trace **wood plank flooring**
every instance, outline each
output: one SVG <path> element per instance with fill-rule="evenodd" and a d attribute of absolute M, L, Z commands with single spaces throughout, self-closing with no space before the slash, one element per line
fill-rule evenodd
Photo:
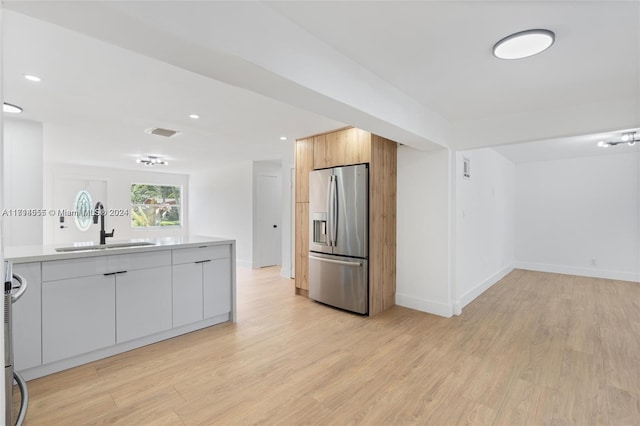
<path fill-rule="evenodd" d="M 461 316 L 448 319 L 398 307 L 372 318 L 345 313 L 294 295 L 294 281 L 280 278 L 276 268 L 253 271 L 238 270 L 238 323 L 216 326 L 29 382 L 31 400 L 26 425 L 85 425 L 112 424 L 131 425 L 340 424 L 501 425 L 640 425 L 640 284 L 635 283 L 515 270 L 465 308 Z"/>

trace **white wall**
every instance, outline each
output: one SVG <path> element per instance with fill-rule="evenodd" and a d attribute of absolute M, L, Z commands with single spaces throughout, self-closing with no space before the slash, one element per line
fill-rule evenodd
<path fill-rule="evenodd" d="M 294 193 L 295 187 L 294 174 L 295 161 L 294 157 L 295 147 L 295 141 L 289 142 L 290 149 L 287 150 L 285 155 L 282 160 L 282 257 L 281 276 L 289 278 L 294 278 L 294 256 L 293 252 L 294 246 Z"/>
<path fill-rule="evenodd" d="M 444 149 L 426 152 L 416 150 L 402 145 L 398 150 L 397 217 L 397 279 L 396 302 L 399 305 L 448 317 L 453 314 L 450 280 L 451 262 L 450 225 L 451 211 L 450 186 L 452 156 L 451 151 Z"/>
<path fill-rule="evenodd" d="M 462 308 L 503 277 L 513 269 L 515 246 L 515 192 L 516 165 L 490 148 L 456 152 L 456 226 L 455 309 L 458 314 Z M 469 179 L 463 177 L 463 158 L 469 159 L 471 175 Z"/>
<path fill-rule="evenodd" d="M 189 228 L 192 234 L 231 238 L 236 241 L 237 266 L 252 267 L 253 227 L 253 162 L 247 161 L 213 169 L 209 171 L 193 173 L 190 178 L 189 217 Z"/>
<path fill-rule="evenodd" d="M 4 119 L 4 208 L 9 209 L 43 209 L 43 204 L 43 128 L 41 123 L 28 120 L 14 119 Z M 15 216 L 9 215 L 4 217 L 4 234 L 3 238 L 5 246 L 38 245 L 43 244 L 43 216 Z"/>
<path fill-rule="evenodd" d="M 182 218 L 189 218 L 189 175 L 168 173 L 143 170 L 139 171 L 65 164 L 45 164 L 44 171 L 44 206 L 49 209 L 65 208 L 55 205 L 55 183 L 62 178 L 97 180 L 106 180 L 107 193 L 106 200 L 95 200 L 93 202 L 102 201 L 106 209 L 125 209 L 130 210 L 130 192 L 132 183 L 142 183 L 183 186 L 183 205 Z M 131 216 L 105 216 L 105 226 L 106 230 L 116 229 L 113 241 L 138 238 L 178 236 L 188 235 L 190 229 L 188 220 L 179 228 L 155 228 L 149 229 L 131 228 Z M 55 230 L 59 227 L 58 218 L 47 216 L 44 222 L 44 244 L 55 244 Z M 93 225 L 86 231 L 87 241 L 98 241 L 99 235 L 99 229 L 97 225 Z M 67 225 L 73 226 L 71 220 Z"/>
<path fill-rule="evenodd" d="M 528 269 L 634 281 L 640 281 L 640 154 L 629 153 L 551 161 L 524 163 L 518 165 L 517 172 L 516 256 L 518 267 Z"/>

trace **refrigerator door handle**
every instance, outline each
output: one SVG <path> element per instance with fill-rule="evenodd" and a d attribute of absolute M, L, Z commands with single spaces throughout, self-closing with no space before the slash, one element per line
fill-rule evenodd
<path fill-rule="evenodd" d="M 330 194 L 331 192 L 331 221 L 330 228 L 332 245 L 335 247 L 337 244 L 337 231 L 338 205 L 337 182 L 337 175 L 332 175 Z"/>
<path fill-rule="evenodd" d="M 20 408 L 18 413 L 18 417 L 16 421 L 16 426 L 22 426 L 24 422 L 26 415 L 28 407 L 29 401 L 29 397 L 28 390 L 26 382 L 22 376 L 18 372 L 14 371 L 13 374 L 13 378 L 16 381 L 21 394 L 21 399 Z"/>
<path fill-rule="evenodd" d="M 332 192 L 332 187 L 333 175 L 330 175 L 329 178 L 327 196 L 327 231 L 328 229 L 327 236 L 327 245 L 331 247 L 332 245 L 332 234 L 331 230 L 332 216 L 332 199 L 333 201 Z"/>
<path fill-rule="evenodd" d="M 309 259 L 311 259 L 330 263 L 343 265 L 350 266 L 355 266 L 359 267 L 363 265 L 361 261 L 345 261 L 330 259 L 318 257 L 310 255 L 309 254 Z"/>

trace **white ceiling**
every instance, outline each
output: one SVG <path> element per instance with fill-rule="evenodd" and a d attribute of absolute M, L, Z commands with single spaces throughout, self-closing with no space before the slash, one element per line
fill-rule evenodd
<path fill-rule="evenodd" d="M 584 2 L 559 1 L 507 2 L 414 1 L 404 2 L 294 2 L 269 3 L 291 20 L 452 122 L 465 121 L 542 109 L 550 106 L 567 107 L 588 102 L 600 102 L 624 98 L 638 99 L 639 23 L 638 2 L 614 2 L 606 1 Z M 545 53 L 520 61 L 497 60 L 490 54 L 494 43 L 509 34 L 531 28 L 547 28 L 556 32 L 557 44 Z"/>
<path fill-rule="evenodd" d="M 296 137 L 344 126 L 341 122 L 328 119 L 252 92 L 223 83 L 85 36 L 72 31 L 18 14 L 4 12 L 3 80 L 4 100 L 24 107 L 20 118 L 43 122 L 45 127 L 45 159 L 49 162 L 75 163 L 132 168 L 139 168 L 134 159 L 144 155 L 161 155 L 169 161 L 169 167 L 154 170 L 188 172 L 234 161 L 278 159 L 291 145 L 280 140 L 280 136 Z M 145 130 L 154 127 L 162 127 L 182 131 L 179 136 L 168 138 L 147 134 Z M 39 84 L 23 79 L 25 73 L 34 74 L 43 78 Z M 196 120 L 188 118 L 193 112 L 201 116 Z"/>
<path fill-rule="evenodd" d="M 3 98 L 24 107 L 23 117 L 45 123 L 45 160 L 135 169 L 134 157 L 146 154 L 161 154 L 171 161 L 167 171 L 189 172 L 222 163 L 280 158 L 290 145 L 279 140 L 281 134 L 293 139 L 351 124 L 423 150 L 443 146 L 462 149 L 537 141 L 539 149 L 500 148 L 502 153 L 518 162 L 543 155 L 599 155 L 588 135 L 640 127 L 640 2 L 455 2 L 416 1 L 294 2 L 3 2 Z M 517 61 L 496 60 L 491 54 L 492 43 L 513 32 L 540 27 L 556 31 L 555 46 L 540 55 Z M 182 135 L 167 139 L 143 133 L 145 129 L 160 126 L 182 131 Z M 24 73 L 38 74 L 44 80 L 36 85 L 21 78 Z M 200 114 L 200 120 L 188 119 L 190 113 Z"/>
<path fill-rule="evenodd" d="M 618 142 L 622 141 L 622 132 L 637 132 L 636 140 L 640 140 L 640 128 L 633 128 L 622 131 L 593 134 L 551 139 L 526 143 L 502 145 L 492 148 L 516 164 L 537 161 L 545 161 L 590 156 L 612 155 L 626 153 L 640 153 L 640 141 L 631 146 L 626 143 L 608 147 L 600 147 L 596 144 L 601 141 Z"/>

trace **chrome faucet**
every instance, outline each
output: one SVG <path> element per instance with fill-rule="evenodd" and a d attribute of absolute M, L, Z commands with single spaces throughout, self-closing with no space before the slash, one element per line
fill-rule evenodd
<path fill-rule="evenodd" d="M 106 237 L 114 237 L 114 229 L 109 233 L 105 233 L 105 220 L 104 218 L 106 214 L 103 204 L 99 200 L 95 206 L 94 210 L 93 221 L 94 225 L 98 223 L 98 218 L 100 217 L 101 226 L 100 235 L 100 245 L 106 244 Z"/>

